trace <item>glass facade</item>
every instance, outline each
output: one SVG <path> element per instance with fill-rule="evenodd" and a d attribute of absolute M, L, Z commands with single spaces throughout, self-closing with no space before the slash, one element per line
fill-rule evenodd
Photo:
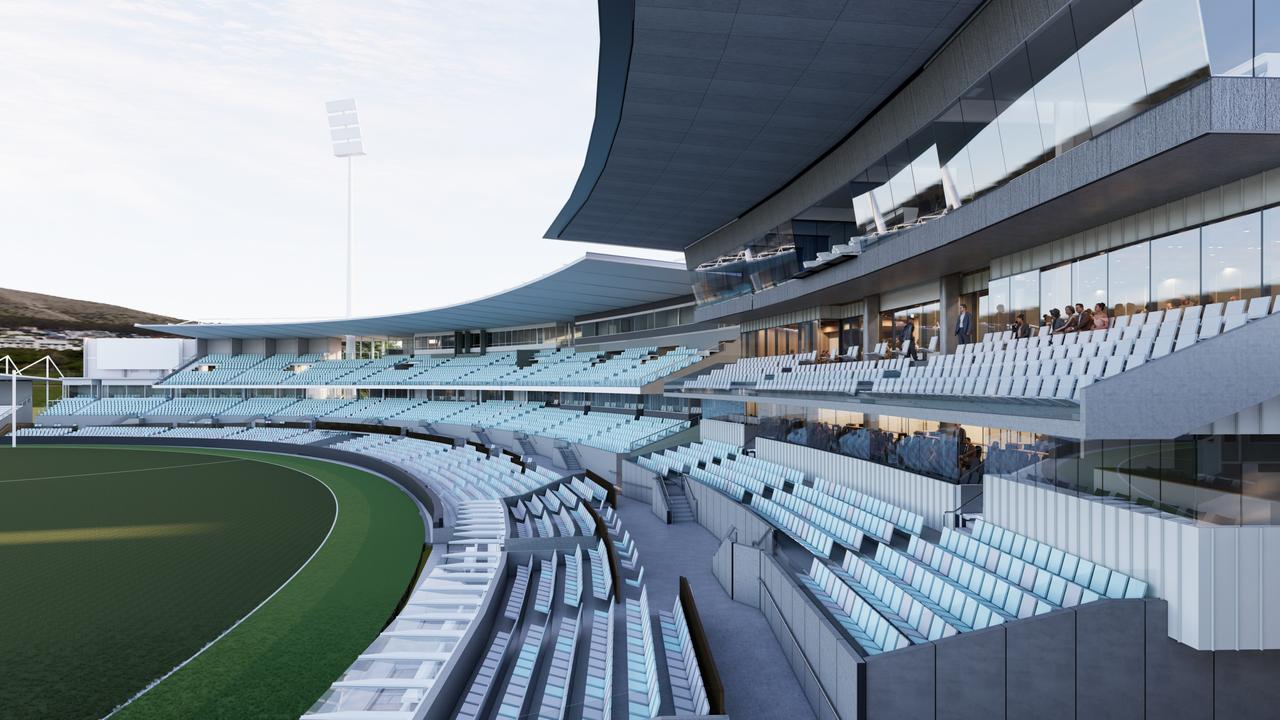
<path fill-rule="evenodd" d="M 1043 314 L 1078 302 L 1090 307 L 1101 301 L 1113 316 L 1208 303 L 1215 303 L 1280 293 L 1280 208 L 1272 208 L 1211 223 L 1201 227 L 1137 243 L 1064 264 L 991 281 L 988 287 L 988 302 L 981 318 L 987 331 L 1005 330 L 1018 312 L 1026 312 L 1029 322 L 1039 317 L 1027 301 L 1037 293 Z"/>
<path fill-rule="evenodd" d="M 1040 436 L 1030 443 L 992 442 L 987 449 L 986 472 L 1050 484 L 1066 492 L 1127 501 L 1209 524 L 1228 525 L 1274 525 L 1280 522 L 1280 439 L 1275 436 L 1225 436 L 1189 436 L 1172 440 L 1073 441 Z"/>
<path fill-rule="evenodd" d="M 816 352 L 817 321 L 807 321 L 741 333 L 743 357 L 753 357 L 783 355 Z"/>
<path fill-rule="evenodd" d="M 810 210 L 830 216 L 844 212 L 849 222 L 789 221 L 750 246 L 699 267 L 694 276 L 697 303 L 714 302 L 771 287 L 794 276 L 818 252 L 854 238 L 865 244 L 890 239 L 895 233 L 953 210 L 1213 75 L 1280 76 L 1280 2 L 1262 0 L 1075 0 L 1051 19 L 926 126 Z M 1082 276 L 1073 301 L 1117 295 L 1111 302 L 1129 306 L 1153 301 L 1130 295 L 1134 288 L 1098 285 L 1107 268 L 1099 267 L 1092 278 Z M 1003 303 L 993 297 L 991 316 L 997 325 L 1009 324 L 996 308 Z M 1044 297 L 1024 305 L 1024 309 L 1048 310 Z"/>
<path fill-rule="evenodd" d="M 934 338 L 940 336 L 940 303 L 934 302 L 880 313 L 880 337 L 882 341 L 889 342 L 891 348 L 896 352 L 902 352 L 901 329 L 907 321 L 914 325 L 914 340 L 917 349 L 927 349 Z"/>
<path fill-rule="evenodd" d="M 1128 502 L 1215 525 L 1280 525 L 1280 437 L 1239 435 L 1187 436 L 1172 440 L 1079 441 L 1010 430 L 906 418 L 773 404 L 746 403 L 744 415 L 728 415 L 717 418 L 749 424 L 748 434 L 862 459 L 959 484 L 978 483 L 986 473 L 1053 485 L 1061 491 Z"/>
<path fill-rule="evenodd" d="M 579 339 L 647 331 L 690 324 L 694 324 L 694 304 L 681 307 L 669 308 L 622 317 L 578 323 L 575 327 L 575 337 Z"/>
<path fill-rule="evenodd" d="M 971 437 L 972 428 L 951 424 L 897 417 L 882 416 L 870 418 L 857 413 L 831 410 L 747 403 L 747 417 L 724 418 L 736 421 L 746 421 L 753 427 L 756 436 L 791 443 L 896 467 L 954 483 L 979 483 L 982 476 L 981 437 Z"/>

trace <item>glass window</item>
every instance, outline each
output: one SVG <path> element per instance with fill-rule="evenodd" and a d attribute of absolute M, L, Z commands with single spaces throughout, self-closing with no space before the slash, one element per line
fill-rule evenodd
<path fill-rule="evenodd" d="M 1258 76 L 1275 77 L 1280 76 L 1280 5 L 1272 0 L 1256 0 L 1254 23 L 1255 35 L 1254 54 L 1254 74 Z"/>
<path fill-rule="evenodd" d="M 1202 227 L 1202 285 L 1206 302 L 1219 302 L 1252 297 L 1260 295 L 1261 275 L 1261 213 L 1254 213 Z"/>
<path fill-rule="evenodd" d="M 915 222 L 919 215 L 918 208 L 913 201 L 916 195 L 916 188 L 911 167 L 909 150 L 904 142 L 892 151 L 886 158 L 888 168 L 892 175 L 888 183 L 894 203 L 893 209 L 886 215 L 890 225 Z M 887 209 L 882 207 L 882 211 Z"/>
<path fill-rule="evenodd" d="M 1144 0 L 1135 5 L 1133 12 L 1137 30 L 1147 91 L 1153 104 L 1172 96 L 1208 76 L 1209 71 L 1197 0 Z"/>
<path fill-rule="evenodd" d="M 1039 271 L 1031 271 L 1010 277 L 1010 297 L 1011 317 L 1022 313 L 1028 325 L 1039 325 L 1039 295 L 1040 275 Z"/>
<path fill-rule="evenodd" d="M 1054 307 L 1060 311 L 1067 304 L 1072 302 L 1071 273 L 1071 266 L 1067 264 L 1042 272 L 1040 278 L 1041 296 L 1040 300 L 1041 314 L 1049 314 Z"/>
<path fill-rule="evenodd" d="M 955 197 L 948 200 L 953 206 L 960 201 L 972 197 L 973 191 L 972 167 L 966 146 L 981 127 L 971 127 L 965 122 L 960 103 L 956 102 L 943 112 L 933 124 L 938 144 L 939 159 L 943 169 L 945 183 L 949 180 L 954 189 Z"/>
<path fill-rule="evenodd" d="M 985 326 L 985 332 L 1000 332 L 1008 329 L 1011 320 L 1009 316 L 1010 298 L 1010 278 L 1004 278 L 989 282 L 986 311 L 983 315 L 983 322 Z"/>
<path fill-rule="evenodd" d="M 1145 106 L 1146 90 L 1132 13 L 1125 13 L 1080 49 L 1079 57 L 1090 122 L 1095 135 L 1102 133 L 1138 113 Z M 1083 37 L 1082 26 L 1089 23 L 1080 19 L 1085 15 L 1073 7 L 1073 16 L 1077 21 L 1077 37 Z"/>
<path fill-rule="evenodd" d="M 1199 0 L 1204 35 L 1206 40 L 1210 65 L 1213 75 L 1249 76 L 1253 74 L 1253 0 Z"/>
<path fill-rule="evenodd" d="M 1006 168 L 996 116 L 996 105 L 990 77 L 986 76 L 975 85 L 962 97 L 960 104 L 966 127 L 979 129 L 967 146 L 973 177 L 972 195 L 977 196 L 999 185 L 1006 178 Z"/>
<path fill-rule="evenodd" d="M 915 157 L 911 164 L 911 171 L 914 179 L 917 195 L 915 201 L 920 215 L 930 215 L 943 209 L 946 203 L 944 195 L 936 145 L 932 141 L 932 132 L 926 132 L 912 140 L 910 144 Z"/>
<path fill-rule="evenodd" d="M 1149 247 L 1146 242 L 1108 253 L 1108 301 L 1112 307 L 1112 315 L 1127 315 L 1145 311 L 1149 298 Z"/>
<path fill-rule="evenodd" d="M 1193 229 L 1151 241 L 1151 298 L 1158 310 L 1198 304 L 1200 295 L 1200 229 Z"/>
<path fill-rule="evenodd" d="M 1090 308 L 1098 302 L 1107 303 L 1107 256 L 1103 254 L 1095 257 L 1074 262 L 1072 268 L 1073 281 L 1072 304 L 1081 304 Z"/>
<path fill-rule="evenodd" d="M 1016 176 L 1042 162 L 1045 148 L 1041 136 L 1035 99 L 1031 89 L 1033 84 L 1031 70 L 1025 46 L 1022 46 L 991 72 L 992 85 L 998 114 L 997 120 L 1007 173 L 1011 177 Z"/>
<path fill-rule="evenodd" d="M 1263 214 L 1263 238 L 1264 242 L 1263 257 L 1263 283 L 1267 288 L 1267 292 L 1273 295 L 1280 294 L 1280 208 L 1267 209 Z"/>
<path fill-rule="evenodd" d="M 1054 155 L 1060 155 L 1090 137 L 1090 129 L 1074 35 L 1070 12 L 1063 12 L 1026 43 L 1033 78 L 1037 80 L 1034 93 L 1041 133 L 1046 149 Z"/>

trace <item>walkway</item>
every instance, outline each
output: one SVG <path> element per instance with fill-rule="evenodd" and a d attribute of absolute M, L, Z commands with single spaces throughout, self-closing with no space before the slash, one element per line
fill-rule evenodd
<path fill-rule="evenodd" d="M 719 544 L 711 533 L 693 521 L 667 525 L 656 517 L 647 503 L 619 496 L 619 511 L 624 529 L 629 530 L 637 545 L 653 611 L 672 608 L 678 593 L 678 579 L 682 575 L 688 579 L 725 688 L 726 710 L 734 720 L 775 720 L 779 718 L 802 720 L 815 717 L 789 664 L 762 614 L 752 607 L 733 601 L 712 574 L 711 560 Z"/>

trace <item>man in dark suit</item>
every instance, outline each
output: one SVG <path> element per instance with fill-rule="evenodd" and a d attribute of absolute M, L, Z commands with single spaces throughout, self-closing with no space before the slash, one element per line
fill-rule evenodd
<path fill-rule="evenodd" d="M 954 333 L 957 338 L 957 345 L 970 344 L 972 336 L 972 319 L 966 304 L 961 303 L 959 307 L 959 313 Z"/>
<path fill-rule="evenodd" d="M 899 350 L 900 354 L 906 357 L 914 358 L 915 342 L 915 333 L 914 316 L 910 316 L 904 318 L 902 326 L 898 329 Z"/>

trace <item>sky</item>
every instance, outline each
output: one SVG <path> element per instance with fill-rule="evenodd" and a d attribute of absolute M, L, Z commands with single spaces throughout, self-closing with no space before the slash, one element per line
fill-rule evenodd
<path fill-rule="evenodd" d="M 675 260 L 671 253 L 541 239 L 567 198 L 581 168 L 594 114 L 598 34 L 595 0 L 433 0 L 429 2 L 157 2 L 7 0 L 0 4 L 0 241 L 20 259 L 0 258 L 0 286 L 115 304 L 191 320 L 305 319 L 345 314 L 346 163 L 332 156 L 324 105 L 327 100 L 356 97 L 367 155 L 355 160 L 355 315 L 421 310 L 488 295 L 545 274 L 591 251 Z"/>

